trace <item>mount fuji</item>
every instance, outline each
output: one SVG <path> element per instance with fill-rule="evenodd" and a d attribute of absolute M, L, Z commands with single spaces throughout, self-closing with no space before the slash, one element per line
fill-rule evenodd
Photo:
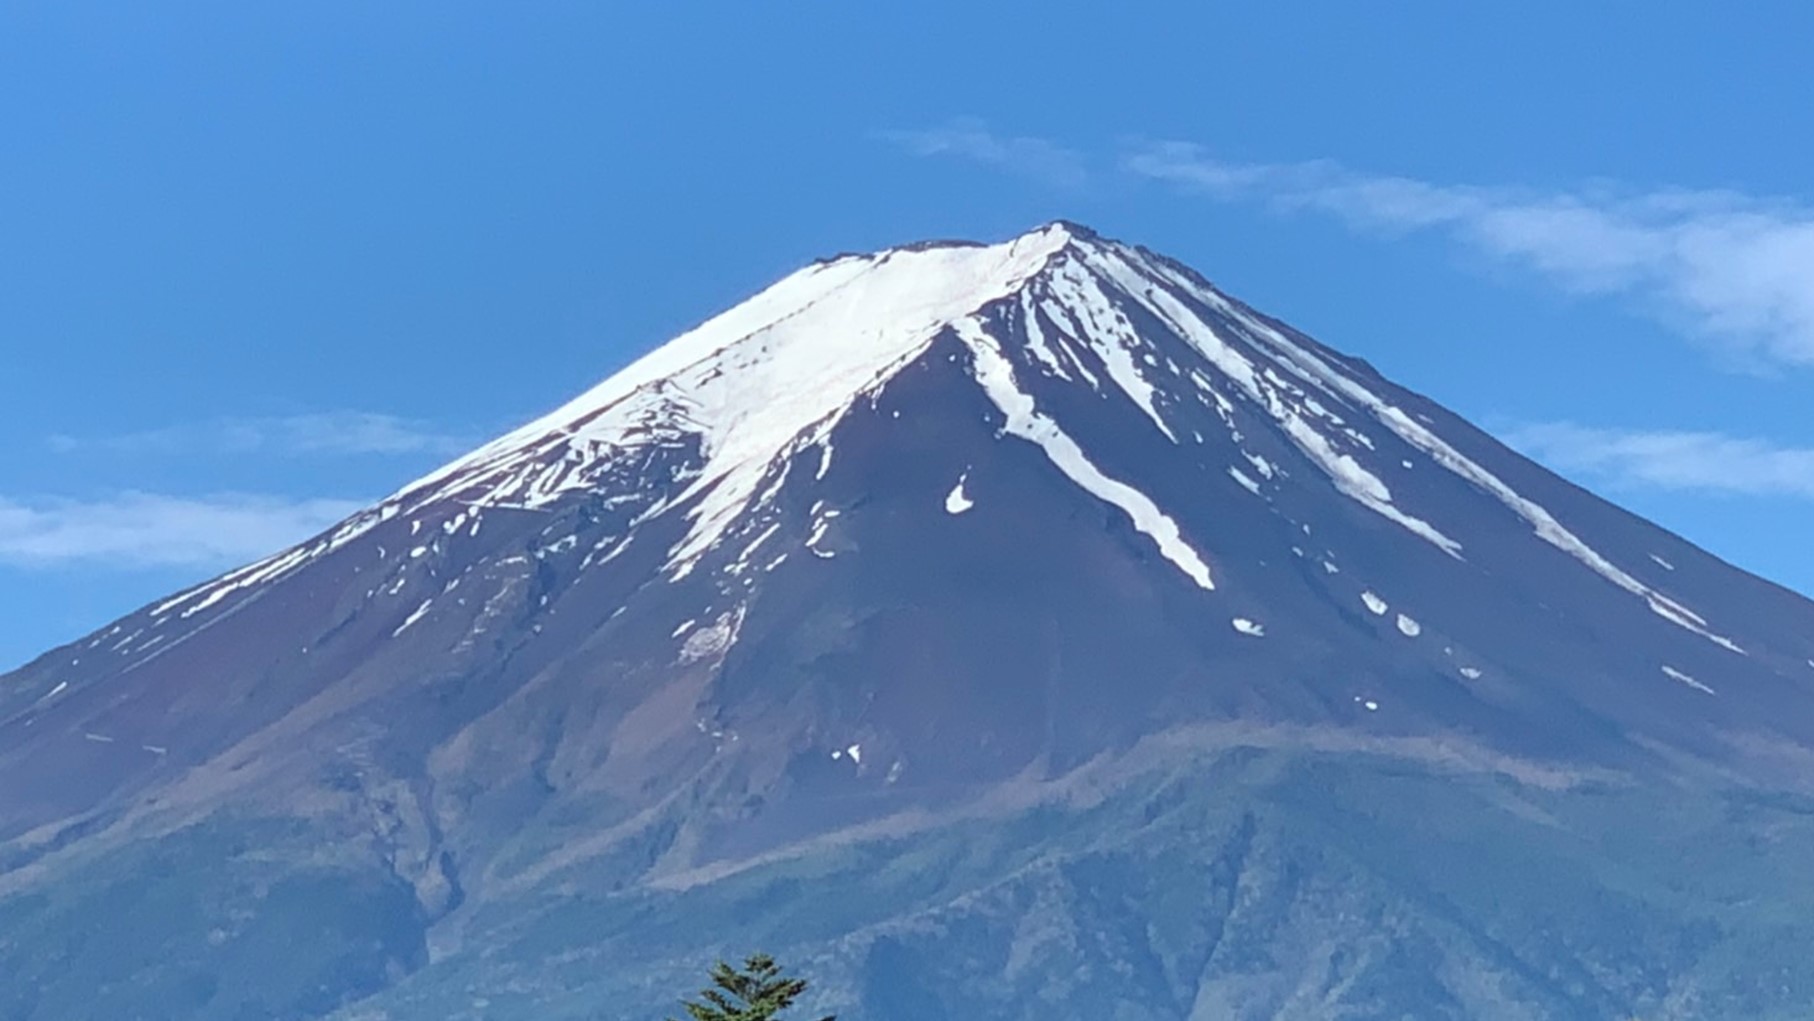
<path fill-rule="evenodd" d="M 1701 1019 L 1806 1017 L 1814 984 L 1814 606 L 1553 475 L 1426 398 L 1240 302 L 1175 260 L 1060 221 L 1001 244 L 927 243 L 818 261 L 652 352 L 552 413 L 471 452 L 307 542 L 160 601 L 0 678 L 0 1019 L 536 1019 L 659 1016 L 714 956 L 764 949 L 813 977 L 816 1006 L 861 1019 Z"/>

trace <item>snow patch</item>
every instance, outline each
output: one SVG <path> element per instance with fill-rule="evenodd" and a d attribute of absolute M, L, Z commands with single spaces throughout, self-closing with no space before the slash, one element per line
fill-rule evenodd
<path fill-rule="evenodd" d="M 1008 419 L 1003 431 L 1036 444 L 1056 467 L 1080 487 L 1127 513 L 1137 529 L 1154 541 L 1163 556 L 1205 591 L 1215 589 L 1208 565 L 1184 539 L 1176 523 L 1145 494 L 1102 473 L 1056 422 L 1038 411 L 1034 399 L 1018 388 L 1012 366 L 993 337 L 987 334 L 975 319 L 965 319 L 954 325 L 957 333 L 973 353 L 973 374 L 986 393 Z"/>
<path fill-rule="evenodd" d="M 1146 415 L 1166 438 L 1175 444 L 1179 441 L 1159 412 L 1157 405 L 1158 390 L 1143 374 L 1141 364 L 1153 365 L 1156 361 L 1148 348 L 1148 341 L 1141 337 L 1124 314 L 1101 288 L 1098 281 L 1073 262 L 1067 260 L 1055 268 L 1045 279 L 1048 288 L 1080 327 L 1078 340 L 1086 344 L 1098 357 L 1110 378 Z M 1138 360 L 1133 356 L 1137 350 L 1145 357 Z"/>
<path fill-rule="evenodd" d="M 685 664 L 708 658 L 721 656 L 728 651 L 735 642 L 746 610 L 740 604 L 735 610 L 722 614 L 709 626 L 697 629 L 688 635 L 679 653 L 679 662 Z"/>
<path fill-rule="evenodd" d="M 817 557 L 824 559 L 830 559 L 836 556 L 836 551 L 822 550 L 817 547 L 817 543 L 823 539 L 830 526 L 830 522 L 839 515 L 836 510 L 830 510 L 818 515 L 813 522 L 809 535 L 805 542 L 805 546 Z"/>
<path fill-rule="evenodd" d="M 1067 381 L 1071 378 L 1047 342 L 1032 295 L 1023 291 L 1020 304 L 1022 320 L 1028 341 L 1028 350 L 1046 371 L 1051 375 Z"/>
<path fill-rule="evenodd" d="M 965 488 L 968 475 L 966 470 L 946 496 L 944 506 L 947 513 L 953 515 L 962 514 L 975 506 L 974 501 L 966 492 Z"/>
<path fill-rule="evenodd" d="M 1661 666 L 1661 672 L 1667 676 L 1694 689 L 1710 695 L 1717 694 L 1714 689 L 1689 675 L 1668 665 Z"/>
<path fill-rule="evenodd" d="M 1091 250 L 1084 256 L 1089 265 L 1143 306 L 1237 386 L 1255 404 L 1264 409 L 1304 454 L 1317 464 L 1343 494 L 1459 559 L 1462 546 L 1428 523 L 1398 508 L 1387 485 L 1349 454 L 1336 449 L 1326 436 L 1303 418 L 1306 411 L 1335 425 L 1340 421 L 1269 369 L 1261 370 L 1165 288 L 1152 286 L 1168 277 L 1179 284 L 1185 282 L 1158 263 L 1118 251 Z M 1349 436 L 1370 447 L 1370 441 L 1348 429 Z M 1215 301 L 1233 311 L 1233 305 L 1215 294 Z"/>
<path fill-rule="evenodd" d="M 1370 411 L 1375 419 L 1447 470 L 1489 494 L 1526 521 L 1540 539 L 1561 550 L 1618 587 L 1644 600 L 1654 613 L 1735 653 L 1745 654 L 1734 642 L 1709 630 L 1704 618 L 1628 574 L 1565 527 L 1545 508 L 1516 492 L 1512 487 L 1464 455 L 1406 413 L 1262 321 L 1218 296 L 1217 300 L 1257 338 L 1267 343 L 1285 366 L 1308 381 L 1328 387 Z"/>
<path fill-rule="evenodd" d="M 1226 469 L 1232 478 L 1244 488 L 1254 495 L 1258 496 L 1262 495 L 1259 482 L 1250 477 L 1238 468 L 1231 466 Z"/>
<path fill-rule="evenodd" d="M 432 598 L 423 601 L 392 633 L 391 637 L 397 637 L 419 621 L 425 616 L 433 602 Z"/>
<path fill-rule="evenodd" d="M 747 565 L 751 557 L 761 545 L 778 532 L 781 523 L 777 521 L 770 524 L 742 549 L 737 558 L 730 569 L 731 574 L 740 573 Z"/>

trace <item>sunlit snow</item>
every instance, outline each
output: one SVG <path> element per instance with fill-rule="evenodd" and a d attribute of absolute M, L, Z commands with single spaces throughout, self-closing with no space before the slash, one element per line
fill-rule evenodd
<path fill-rule="evenodd" d="M 1118 246 L 1089 249 L 1083 256 L 1090 267 L 1111 280 L 1197 350 L 1259 406 L 1265 409 L 1300 450 L 1323 469 L 1340 491 L 1455 557 L 1460 555 L 1461 546 L 1427 522 L 1398 508 L 1388 487 L 1349 453 L 1338 450 L 1328 437 L 1304 418 L 1304 411 L 1328 421 L 1327 411 L 1270 371 L 1260 369 L 1165 288 L 1152 286 L 1162 276 L 1177 276 L 1161 264 L 1128 255 Z"/>
<path fill-rule="evenodd" d="M 1169 440 L 1176 443 L 1177 437 L 1159 412 L 1157 388 L 1146 377 L 1133 352 L 1144 349 L 1145 343 L 1125 316 L 1102 290 L 1097 279 L 1079 266 L 1066 261 L 1053 269 L 1046 278 L 1047 285 L 1082 329 L 1082 333 L 1114 382 L 1146 415 Z"/>
<path fill-rule="evenodd" d="M 722 655 L 733 645 L 740 630 L 745 612 L 744 607 L 740 605 L 733 610 L 720 615 L 711 625 L 696 629 L 687 635 L 679 654 L 679 659 L 682 664 Z"/>
<path fill-rule="evenodd" d="M 944 502 L 944 506 L 947 513 L 953 515 L 963 514 L 974 506 L 974 502 L 965 491 L 965 484 L 968 476 L 966 472 L 957 482 L 947 495 Z"/>
<path fill-rule="evenodd" d="M 1072 239 L 1064 227 L 1056 225 L 995 246 L 941 246 L 890 250 L 879 255 L 848 256 L 807 267 L 644 357 L 566 405 L 411 484 L 396 499 L 413 504 L 459 494 L 474 503 L 536 508 L 591 484 L 591 469 L 658 425 L 701 438 L 707 463 L 683 499 L 698 494 L 690 531 L 671 553 L 676 565 L 696 559 L 749 504 L 772 462 L 803 430 L 841 413 L 895 369 L 918 356 L 943 327 L 994 299 L 1007 296 Z"/>
<path fill-rule="evenodd" d="M 393 638 L 398 636 L 422 619 L 428 612 L 433 602 L 432 598 L 423 601 L 392 633 Z"/>
<path fill-rule="evenodd" d="M 957 332 L 973 352 L 975 377 L 1008 420 L 1004 431 L 1038 445 L 1054 465 L 1081 488 L 1127 512 L 1137 529 L 1154 540 L 1163 555 L 1203 589 L 1214 589 L 1208 565 L 1183 538 L 1176 523 L 1140 490 L 1106 476 L 1086 457 L 1082 449 L 1052 419 L 1038 412 L 1033 398 L 1018 388 L 1011 365 L 997 342 L 973 319 L 957 323 Z"/>
<path fill-rule="evenodd" d="M 1665 675 L 1694 689 L 1711 695 L 1716 693 L 1714 689 L 1691 676 L 1673 667 L 1665 665 L 1660 668 Z"/>
<path fill-rule="evenodd" d="M 1217 295 L 1216 300 L 1255 335 L 1270 345 L 1281 362 L 1306 379 L 1329 387 L 1368 409 L 1376 419 L 1404 441 L 1420 449 L 1442 467 L 1488 493 L 1527 522 L 1537 536 L 1571 556 L 1612 583 L 1645 600 L 1652 612 L 1733 652 L 1744 653 L 1734 642 L 1709 630 L 1704 619 L 1686 607 L 1637 580 L 1568 530 L 1545 508 L 1517 493 L 1506 483 L 1464 455 L 1406 413 L 1256 317 Z"/>
<path fill-rule="evenodd" d="M 1033 442 L 1074 484 L 1122 510 L 1168 561 L 1206 590 L 1213 587 L 1208 563 L 1154 499 L 1131 483 L 1112 478 L 1086 449 L 1084 429 L 1069 430 L 1014 374 L 1081 387 L 1131 403 L 1168 441 L 1177 442 L 1171 419 L 1212 408 L 1250 467 L 1229 468 L 1230 477 L 1256 494 L 1281 468 L 1247 450 L 1233 401 L 1264 416 L 1340 493 L 1454 558 L 1463 546 L 1429 519 L 1428 488 L 1396 495 L 1381 477 L 1381 466 L 1411 467 L 1418 454 L 1523 519 L 1537 537 L 1646 604 L 1658 616 L 1736 653 L 1744 651 L 1689 607 L 1638 579 L 1569 530 L 1551 513 L 1437 435 L 1428 416 L 1403 410 L 1375 378 L 1260 316 L 1189 273 L 1147 252 L 1052 225 L 1003 244 L 919 246 L 816 262 L 645 356 L 554 412 L 459 458 L 320 537 L 186 591 L 152 608 L 152 628 L 192 617 L 300 569 L 402 514 L 416 535 L 426 514 L 453 543 L 477 533 L 484 506 L 545 510 L 571 494 L 596 491 L 609 468 L 656 445 L 687 449 L 689 462 L 664 500 L 619 492 L 606 501 L 641 501 L 636 517 L 597 564 L 609 563 L 626 549 L 638 522 L 686 506 L 687 526 L 664 563 L 677 578 L 779 491 L 795 458 L 817 458 L 802 465 L 823 480 L 833 463 L 832 431 L 950 327 L 970 349 L 976 380 L 1009 421 L 1004 432 Z M 1024 349 L 1008 353 L 979 312 L 993 302 L 1021 324 Z M 158 656 L 196 632 L 154 633 L 133 655 Z M 975 506 L 962 477 L 944 501 L 952 515 Z M 807 546 L 822 559 L 836 554 L 819 546 L 830 516 L 816 520 Z M 742 573 L 773 526 L 744 547 L 731 573 Z M 1129 313 L 1155 319 L 1171 337 L 1135 329 Z M 447 553 L 446 546 L 411 546 L 411 559 Z M 400 594 L 407 577 L 375 583 Z M 127 655 L 138 638 L 128 635 L 115 649 Z M 1648 557 L 1666 571 L 1675 566 L 1654 552 Z"/>

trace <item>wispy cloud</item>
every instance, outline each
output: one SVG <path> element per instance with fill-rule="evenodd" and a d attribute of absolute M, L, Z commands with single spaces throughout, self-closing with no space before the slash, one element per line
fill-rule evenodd
<path fill-rule="evenodd" d="M 1502 434 L 1507 443 L 1557 470 L 1587 477 L 1610 486 L 1749 495 L 1775 495 L 1814 499 L 1814 448 L 1787 447 L 1759 439 L 1736 437 L 1714 432 L 1624 430 L 1588 427 L 1570 423 L 1543 423 L 1515 427 Z"/>
<path fill-rule="evenodd" d="M 49 499 L 24 501 L 0 497 L 0 563 L 21 567 L 40 568 L 77 564 L 129 567 L 178 566 L 221 568 L 256 559 L 318 533 L 364 506 L 358 501 L 331 499 L 296 499 L 254 494 L 226 494 L 202 497 L 183 497 L 134 492 L 100 500 Z"/>
<path fill-rule="evenodd" d="M 877 131 L 877 137 L 898 146 L 912 155 L 924 157 L 951 157 L 972 161 L 1068 190 L 1081 189 L 1089 182 L 1089 175 L 1085 158 L 1077 151 L 1047 139 L 1029 136 L 1010 136 L 995 133 L 982 121 L 972 118 L 959 118 L 932 129 Z"/>
<path fill-rule="evenodd" d="M 1123 166 L 1131 173 L 1223 200 L 1263 201 L 1284 209 L 1326 212 L 1359 229 L 1393 232 L 1430 231 L 1442 233 L 1476 251 L 1527 268 L 1572 291 L 1623 296 L 1695 332 L 1724 342 L 1734 353 L 1814 365 L 1814 207 L 1725 191 L 1664 190 L 1642 191 L 1605 184 L 1564 191 L 1454 185 L 1352 172 L 1334 163 L 1252 164 L 1223 162 L 1196 145 L 1172 142 L 1143 146 L 1124 155 Z"/>
<path fill-rule="evenodd" d="M 281 417 L 227 418 L 108 436 L 57 435 L 50 438 L 52 448 L 63 452 L 92 451 L 156 454 L 234 454 L 341 455 L 456 454 L 470 447 L 474 438 L 439 429 L 429 423 L 385 414 L 355 411 L 334 411 Z"/>

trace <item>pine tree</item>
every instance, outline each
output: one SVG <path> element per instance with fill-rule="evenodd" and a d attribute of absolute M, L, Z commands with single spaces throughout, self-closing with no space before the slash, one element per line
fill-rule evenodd
<path fill-rule="evenodd" d="M 721 961 L 711 971 L 712 985 L 701 991 L 699 1001 L 683 1001 L 683 1006 L 694 1021 L 769 1021 L 791 1006 L 809 985 L 805 979 L 784 977 L 780 967 L 769 955 L 757 954 L 747 958 L 740 969 Z M 836 1021 L 835 1017 L 829 1016 L 820 1021 Z"/>

